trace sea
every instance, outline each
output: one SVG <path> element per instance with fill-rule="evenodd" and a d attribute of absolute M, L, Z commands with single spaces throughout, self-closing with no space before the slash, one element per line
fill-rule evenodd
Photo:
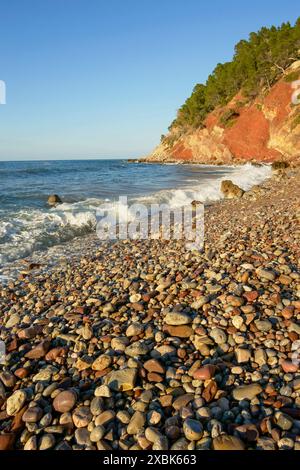
<path fill-rule="evenodd" d="M 35 161 L 0 162 L 0 273 L 7 265 L 29 257 L 37 252 L 43 252 L 51 248 L 65 244 L 76 238 L 85 236 L 95 232 L 97 221 L 97 210 L 104 205 L 118 204 L 121 196 L 127 198 L 128 204 L 139 203 L 147 204 L 156 203 L 166 203 L 172 208 L 186 205 L 195 200 L 207 203 L 221 199 L 220 185 L 222 180 L 229 179 L 245 190 L 249 190 L 253 185 L 259 184 L 271 176 L 271 169 L 269 165 L 255 166 L 248 163 L 243 166 L 213 166 L 189 164 L 164 164 L 130 163 L 123 159 L 101 160 Z M 49 207 L 47 200 L 50 194 L 57 194 L 63 202 L 55 207 Z"/>

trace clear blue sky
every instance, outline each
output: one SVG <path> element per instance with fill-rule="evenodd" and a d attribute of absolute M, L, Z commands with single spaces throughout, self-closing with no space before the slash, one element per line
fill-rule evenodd
<path fill-rule="evenodd" d="M 156 145 L 195 84 L 204 81 L 217 63 L 231 59 L 235 43 L 262 27 L 289 21 L 294 22 L 299 15 L 296 0 L 254 0 L 247 2 L 237 0 L 110 0 L 0 0 L 0 79 L 5 81 L 7 86 L 7 105 L 0 105 L 0 160 L 26 159 L 132 157 L 145 155 Z"/>

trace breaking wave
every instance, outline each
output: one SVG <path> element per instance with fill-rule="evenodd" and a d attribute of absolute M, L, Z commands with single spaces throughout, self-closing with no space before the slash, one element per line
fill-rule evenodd
<path fill-rule="evenodd" d="M 0 266 L 13 261 L 30 256 L 34 252 L 49 248 L 88 234 L 96 230 L 97 220 L 97 210 L 104 204 L 107 211 L 117 211 L 121 221 L 127 210 L 127 206 L 118 202 L 117 187 L 115 200 L 91 198 L 71 204 L 65 203 L 51 209 L 47 208 L 43 209 L 26 208 L 6 213 L 0 209 Z M 148 204 L 154 203 L 169 204 L 171 208 L 179 207 L 189 204 L 195 199 L 204 203 L 221 199 L 220 185 L 222 180 L 229 179 L 246 191 L 253 186 L 261 183 L 271 176 L 271 167 L 267 165 L 257 166 L 247 164 L 239 167 L 223 167 L 222 176 L 206 177 L 204 172 L 203 178 L 183 181 L 182 189 L 164 190 L 158 191 L 146 196 L 128 198 L 128 202 Z M 128 220 L 133 220 L 130 211 Z"/>

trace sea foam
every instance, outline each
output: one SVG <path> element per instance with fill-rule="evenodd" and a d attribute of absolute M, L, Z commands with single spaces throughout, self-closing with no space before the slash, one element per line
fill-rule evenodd
<path fill-rule="evenodd" d="M 267 165 L 256 166 L 249 164 L 243 166 L 231 167 L 225 167 L 221 177 L 204 177 L 199 179 L 199 184 L 196 179 L 184 181 L 181 189 L 165 190 L 158 191 L 146 196 L 128 198 L 129 210 L 124 203 L 120 202 L 116 186 L 116 193 L 114 198 L 104 199 L 91 198 L 73 203 L 65 203 L 51 209 L 25 209 L 11 213 L 9 218 L 2 218 L 0 225 L 0 267 L 12 261 L 30 256 L 33 252 L 43 250 L 58 245 L 89 233 L 95 232 L 97 224 L 97 212 L 99 208 L 106 209 L 108 214 L 117 213 L 120 224 L 123 220 L 132 221 L 134 216 L 130 211 L 130 203 L 142 203 L 146 205 L 155 204 L 167 204 L 172 208 L 180 207 L 190 204 L 194 199 L 205 203 L 223 198 L 220 189 L 222 180 L 229 179 L 246 191 L 253 186 L 261 183 L 271 176 L 271 167 Z"/>

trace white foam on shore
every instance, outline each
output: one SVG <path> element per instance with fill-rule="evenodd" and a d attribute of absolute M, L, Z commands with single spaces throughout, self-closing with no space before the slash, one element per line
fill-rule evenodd
<path fill-rule="evenodd" d="M 191 191 L 190 189 L 180 190 L 175 190 L 170 200 L 170 206 L 175 207 L 191 203 L 194 199 L 204 203 L 216 201 L 222 199 L 223 195 L 221 192 L 221 182 L 228 179 L 246 191 L 250 189 L 255 185 L 260 184 L 271 176 L 272 168 L 268 165 L 258 166 L 254 166 L 250 164 L 247 164 L 241 167 L 236 167 L 233 171 L 231 168 L 227 175 L 220 178 L 205 180 L 205 179 L 196 187 Z"/>
<path fill-rule="evenodd" d="M 52 247 L 95 231 L 97 223 L 97 209 L 104 208 L 110 213 L 117 213 L 119 222 L 126 220 L 131 221 L 133 217 L 132 213 L 127 213 L 127 206 L 119 202 L 117 193 L 115 201 L 104 200 L 92 198 L 71 204 L 61 204 L 55 208 L 42 210 L 35 209 L 29 210 L 21 210 L 15 213 L 11 217 L 0 222 L 0 267 L 9 262 L 30 256 L 34 252 Z M 239 167 L 224 167 L 223 176 L 214 178 L 201 178 L 197 184 L 195 179 L 186 182 L 186 187 L 180 189 L 159 191 L 149 196 L 137 197 L 133 201 L 129 199 L 129 206 L 132 202 L 145 204 L 158 203 L 168 204 L 172 208 L 189 205 L 193 200 L 198 200 L 204 203 L 211 201 L 216 201 L 222 198 L 220 187 L 222 180 L 229 179 L 246 191 L 253 186 L 261 183 L 271 176 L 271 167 L 267 165 L 257 166 L 247 164 Z"/>
<path fill-rule="evenodd" d="M 194 185 L 195 179 L 189 181 L 193 183 L 193 185 L 180 189 L 161 191 L 155 194 L 156 202 L 165 203 L 169 204 L 173 208 L 187 205 L 196 200 L 204 203 L 217 201 L 223 198 L 221 191 L 221 182 L 228 179 L 246 191 L 250 189 L 254 186 L 260 184 L 267 179 L 271 177 L 272 170 L 270 165 L 264 165 L 256 166 L 248 163 L 242 166 L 230 167 L 224 167 L 224 176 L 213 178 L 204 178 L 196 185 Z M 152 201 L 153 196 L 139 198 L 140 201 L 146 203 Z"/>
<path fill-rule="evenodd" d="M 71 205 L 63 205 L 58 209 L 54 209 L 50 211 L 44 212 L 40 210 L 28 210 L 20 211 L 8 222 L 1 223 L 0 242 L 0 266 L 8 262 L 29 256 L 35 251 L 44 249 L 57 244 L 68 241 L 74 238 L 91 232 L 96 225 L 95 209 L 85 210 L 74 209 Z"/>

